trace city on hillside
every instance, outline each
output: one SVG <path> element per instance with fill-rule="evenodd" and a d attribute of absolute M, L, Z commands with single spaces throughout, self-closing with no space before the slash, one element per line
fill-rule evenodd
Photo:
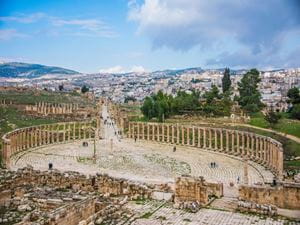
<path fill-rule="evenodd" d="M 84 0 L 0 0 L 0 225 L 251 225 L 300 225 L 300 7 L 299 0 L 225 0 Z"/>

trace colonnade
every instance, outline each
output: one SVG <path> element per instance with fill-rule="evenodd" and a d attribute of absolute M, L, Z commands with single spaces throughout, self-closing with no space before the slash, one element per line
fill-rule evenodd
<path fill-rule="evenodd" d="M 77 140 L 95 138 L 96 131 L 96 127 L 99 127 L 99 121 L 96 126 L 91 120 L 87 122 L 72 122 L 49 124 L 36 126 L 17 129 L 4 135 L 2 138 L 3 144 L 2 155 L 4 166 L 9 167 L 10 161 L 11 156 L 16 153 L 27 150 L 31 148 L 52 144 L 64 143 L 73 141 Z"/>
<path fill-rule="evenodd" d="M 227 129 L 196 126 L 191 126 L 175 124 L 147 123 L 137 122 L 130 122 L 127 134 L 129 138 L 135 138 L 145 140 L 177 144 L 196 147 L 224 153 L 231 155 L 238 156 L 254 161 L 263 165 L 277 175 L 280 180 L 282 178 L 283 168 L 283 151 L 282 144 L 272 138 L 258 135 L 254 133 Z"/>
<path fill-rule="evenodd" d="M 125 112 L 123 112 L 119 106 L 111 103 L 109 101 L 108 108 L 109 113 L 116 123 L 117 127 L 120 128 L 121 132 L 124 133 L 125 129 L 128 125 L 128 118 Z"/>
<path fill-rule="evenodd" d="M 1 99 L 0 100 L 0 105 L 12 105 L 12 101 L 11 100 Z"/>
<path fill-rule="evenodd" d="M 38 114 L 48 115 L 51 114 L 71 114 L 76 111 L 78 110 L 79 106 L 78 104 L 70 104 L 62 103 L 64 104 L 50 103 L 40 102 L 33 105 L 27 105 L 25 110 L 30 112 L 34 112 Z"/>

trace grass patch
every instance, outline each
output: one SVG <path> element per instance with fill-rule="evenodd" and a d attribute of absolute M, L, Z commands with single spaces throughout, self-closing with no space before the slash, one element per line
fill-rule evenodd
<path fill-rule="evenodd" d="M 277 124 L 273 127 L 266 121 L 263 114 L 261 113 L 257 113 L 252 115 L 249 124 L 255 126 L 262 128 L 274 129 L 274 130 L 291 135 L 295 136 L 300 138 L 300 121 L 288 119 L 288 117 L 286 113 L 282 113 L 282 119 L 279 120 L 278 124 Z"/>
<path fill-rule="evenodd" d="M 145 219 L 149 219 L 153 214 L 153 212 L 147 212 L 140 217 L 140 218 Z"/>
<path fill-rule="evenodd" d="M 75 92 L 67 92 L 69 93 L 61 92 L 56 92 L 40 90 L 38 91 L 28 90 L 24 90 L 26 91 L 2 91 L 0 95 L 0 99 L 4 99 L 19 104 L 34 104 L 38 102 L 57 103 L 74 103 L 82 105 L 86 105 L 90 103 L 90 101 L 79 94 Z"/>

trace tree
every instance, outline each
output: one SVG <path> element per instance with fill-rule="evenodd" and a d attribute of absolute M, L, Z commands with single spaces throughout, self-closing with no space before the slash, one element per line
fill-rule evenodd
<path fill-rule="evenodd" d="M 59 91 L 63 91 L 64 89 L 64 88 L 63 84 L 62 84 L 58 86 Z"/>
<path fill-rule="evenodd" d="M 148 119 L 150 119 L 154 117 L 155 116 L 154 113 L 154 109 L 153 102 L 152 98 L 147 96 L 145 99 L 145 100 L 141 108 L 141 110 L 144 116 Z"/>
<path fill-rule="evenodd" d="M 83 94 L 89 91 L 89 89 L 85 84 L 83 87 L 82 85 L 81 91 Z"/>
<path fill-rule="evenodd" d="M 289 89 L 288 93 L 287 94 L 288 98 L 289 98 L 287 102 L 290 103 L 292 103 L 292 108 L 290 110 L 290 114 L 291 118 L 300 120 L 300 96 L 299 89 L 296 87 Z"/>
<path fill-rule="evenodd" d="M 229 68 L 225 68 L 224 74 L 222 80 L 222 89 L 223 93 L 229 92 L 231 87 L 230 71 L 230 69 Z"/>
<path fill-rule="evenodd" d="M 300 104 L 295 104 L 297 105 L 294 105 L 291 111 L 291 116 L 292 118 L 300 120 Z"/>
<path fill-rule="evenodd" d="M 208 91 L 204 93 L 203 97 L 206 101 L 207 104 L 209 104 L 213 102 L 213 101 L 217 99 L 221 99 L 221 95 L 219 93 L 219 89 L 216 87 L 218 86 L 212 85 L 212 88 Z"/>
<path fill-rule="evenodd" d="M 252 69 L 246 73 L 238 84 L 239 95 L 238 102 L 242 109 L 248 112 L 256 112 L 260 111 L 263 107 L 264 106 L 262 102 L 261 101 L 261 95 L 259 91 L 258 90 L 258 85 L 261 80 L 259 76 L 259 71 L 256 69 Z"/>
<path fill-rule="evenodd" d="M 211 90 L 204 93 L 203 97 L 205 101 L 204 105 L 202 107 L 204 115 L 205 114 L 211 116 L 229 116 L 231 111 L 232 102 L 228 94 L 220 94 L 218 89 L 217 86 L 213 85 Z M 229 91 L 225 92 L 228 93 L 228 92 Z"/>
<path fill-rule="evenodd" d="M 293 104 L 299 104 L 300 102 L 300 96 L 299 89 L 296 87 L 289 89 L 288 93 L 287 94 L 288 98 L 290 99 L 287 101 Z"/>
<path fill-rule="evenodd" d="M 127 102 L 131 101 L 135 102 L 136 100 L 136 98 L 132 96 L 126 96 L 124 100 L 124 103 L 129 103 Z"/>
<path fill-rule="evenodd" d="M 273 127 L 278 123 L 281 118 L 281 116 L 278 112 L 274 112 L 274 110 L 270 110 L 270 111 L 266 113 L 265 118 L 265 119 L 271 126 L 272 127 Z"/>

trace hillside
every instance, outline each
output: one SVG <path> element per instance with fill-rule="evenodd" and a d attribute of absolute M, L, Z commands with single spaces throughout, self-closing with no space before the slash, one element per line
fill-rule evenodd
<path fill-rule="evenodd" d="M 16 62 L 10 62 L 8 63 L 4 63 L 0 64 L 0 77 L 21 78 L 33 78 L 42 76 L 48 74 L 61 74 L 66 75 L 79 74 L 79 72 L 63 68 L 57 67 L 48 66 L 37 64 L 31 64 Z"/>

